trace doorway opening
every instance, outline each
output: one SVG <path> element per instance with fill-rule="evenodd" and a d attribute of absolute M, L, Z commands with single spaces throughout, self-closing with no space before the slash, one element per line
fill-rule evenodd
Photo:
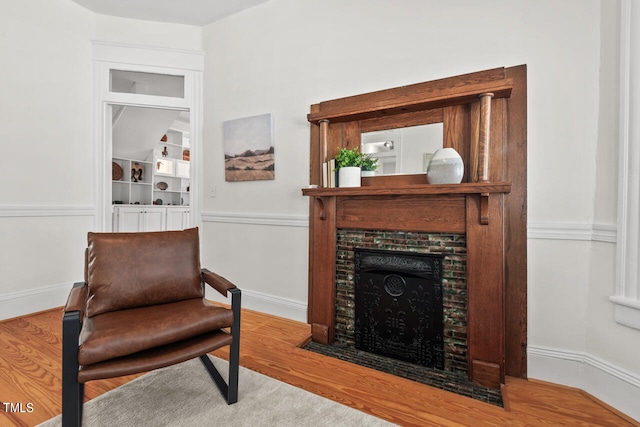
<path fill-rule="evenodd" d="M 112 230 L 120 232 L 178 230 L 190 227 L 190 206 L 191 194 L 190 157 L 191 147 L 189 111 L 111 104 L 112 130 L 111 134 L 112 158 L 112 172 L 111 199 L 113 204 L 112 217 Z"/>

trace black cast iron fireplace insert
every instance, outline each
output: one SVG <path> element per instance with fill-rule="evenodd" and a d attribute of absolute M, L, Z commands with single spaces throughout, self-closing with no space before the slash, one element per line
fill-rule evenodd
<path fill-rule="evenodd" d="M 394 251 L 387 251 L 355 248 L 355 348 L 361 350 L 437 369 L 444 369 L 443 310 L 442 277 L 442 255 Z"/>

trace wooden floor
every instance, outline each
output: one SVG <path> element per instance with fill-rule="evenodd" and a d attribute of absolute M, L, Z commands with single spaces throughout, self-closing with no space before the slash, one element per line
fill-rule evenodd
<path fill-rule="evenodd" d="M 609 408 L 579 390 L 542 382 L 508 378 L 503 390 L 505 409 L 317 354 L 298 348 L 309 338 L 310 330 L 308 325 L 250 311 L 243 310 L 241 349 L 241 365 L 280 380 L 400 425 L 413 426 L 471 426 L 490 425 L 533 426 L 566 425 L 613 426 L 640 425 Z M 59 414 L 61 410 L 61 310 L 59 309 L 0 322 L 0 402 L 22 405 L 23 412 L 6 412 L 5 405 L 0 404 L 0 426 L 32 426 Z M 86 400 L 91 399 L 135 377 L 88 382 L 85 389 Z M 225 352 L 215 352 L 219 357 L 226 357 Z M 239 405 L 243 405 L 241 384 Z"/>

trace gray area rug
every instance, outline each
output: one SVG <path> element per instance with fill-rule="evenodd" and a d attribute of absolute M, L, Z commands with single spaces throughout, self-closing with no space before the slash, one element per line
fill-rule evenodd
<path fill-rule="evenodd" d="M 149 426 L 311 426 L 389 426 L 393 424 L 242 367 L 239 376 L 239 401 L 228 406 L 200 360 L 194 359 L 183 363 L 151 372 L 85 403 L 83 413 L 83 427 L 109 426 L 130 427 Z M 226 379 L 227 362 L 211 356 L 214 364 Z M 39 425 L 38 427 L 59 427 L 62 419 L 58 416 Z"/>

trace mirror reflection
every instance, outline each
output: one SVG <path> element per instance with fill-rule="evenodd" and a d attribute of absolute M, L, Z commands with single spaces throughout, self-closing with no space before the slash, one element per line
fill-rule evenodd
<path fill-rule="evenodd" d="M 380 131 L 361 133 L 361 152 L 369 154 L 373 157 L 378 159 L 378 167 L 374 175 L 410 174 L 425 173 L 429 162 L 434 152 L 443 146 L 443 123 L 438 123 Z"/>

